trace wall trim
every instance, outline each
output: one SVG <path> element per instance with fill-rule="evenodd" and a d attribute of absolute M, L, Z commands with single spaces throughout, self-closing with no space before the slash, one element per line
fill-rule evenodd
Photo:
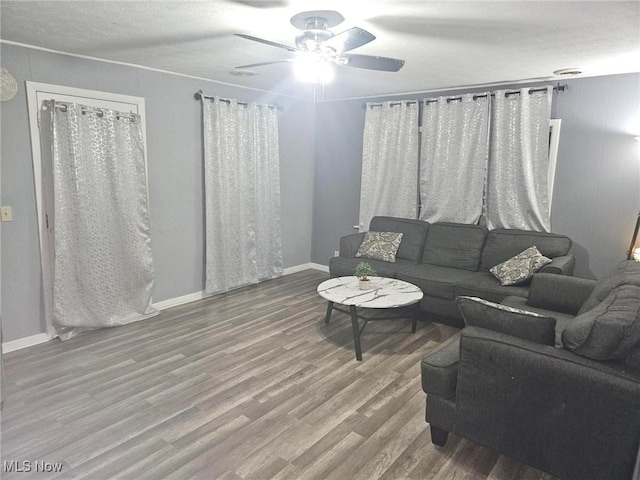
<path fill-rule="evenodd" d="M 32 336 L 20 338 L 15 340 L 9 341 L 2 344 L 2 352 L 7 353 L 43 343 L 56 338 L 46 333 L 41 333 Z M 159 310 L 163 310 L 203 299 L 209 296 L 203 290 L 182 296 L 168 299 L 158 302 L 152 303 L 153 307 Z M 310 262 L 291 267 L 284 268 L 283 275 L 288 275 L 310 269 L 316 270 L 329 273 L 328 266 Z"/>
<path fill-rule="evenodd" d="M 53 337 L 46 333 L 42 333 L 34 335 L 20 338 L 15 340 L 9 341 L 2 343 L 2 352 L 3 354 L 26 348 L 32 346 L 48 342 L 48 341 L 53 339 Z"/>
<path fill-rule="evenodd" d="M 153 307 L 159 310 L 163 310 L 199 300 L 200 300 L 208 296 L 204 291 L 200 291 L 189 294 L 164 300 L 159 302 L 153 303 L 152 304 Z"/>
<path fill-rule="evenodd" d="M 310 268 L 324 272 L 329 273 L 329 267 L 326 265 L 319 264 L 315 263 L 310 263 Z"/>
<path fill-rule="evenodd" d="M 68 56 L 86 60 L 112 64 L 135 68 L 172 75 L 203 81 L 210 82 L 215 84 L 222 85 L 280 96 L 288 98 L 310 102 L 312 100 L 302 97 L 294 96 L 281 93 L 273 92 L 253 87 L 216 80 L 204 77 L 196 76 L 137 64 L 106 59 L 52 49 L 3 39 L 0 39 L 0 44 L 5 44 L 55 54 Z"/>
<path fill-rule="evenodd" d="M 310 262 L 294 266 L 285 268 L 283 275 L 288 275 L 310 269 L 317 270 L 325 272 L 329 272 L 328 266 L 318 264 L 316 263 Z"/>

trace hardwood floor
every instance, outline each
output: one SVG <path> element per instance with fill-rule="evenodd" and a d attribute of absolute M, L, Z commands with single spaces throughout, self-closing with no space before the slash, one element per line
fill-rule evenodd
<path fill-rule="evenodd" d="M 330 325 L 323 322 L 327 303 L 316 294 L 316 286 L 328 276 L 316 271 L 305 271 L 165 311 L 158 317 L 122 327 L 91 332 L 63 343 L 57 340 L 5 355 L 6 395 L 1 418 L 3 478 L 170 479 L 200 478 L 205 479 L 548 479 L 553 478 L 451 434 L 446 448 L 432 446 L 424 414 L 425 396 L 420 387 L 420 359 L 456 331 L 452 327 L 421 321 L 415 334 L 411 334 L 410 320 L 369 323 L 363 335 L 363 362 L 355 361 L 350 321 L 346 315 L 334 311 Z M 60 461 L 62 471 L 37 472 L 35 467 L 54 469 Z"/>

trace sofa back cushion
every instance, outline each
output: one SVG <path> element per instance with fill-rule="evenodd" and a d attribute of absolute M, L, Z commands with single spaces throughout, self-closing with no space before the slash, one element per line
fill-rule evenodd
<path fill-rule="evenodd" d="M 535 246 L 543 256 L 553 259 L 555 257 L 566 255 L 570 250 L 572 242 L 568 237 L 556 234 L 513 229 L 495 229 L 488 232 L 481 259 L 480 270 L 486 271 L 516 255 L 530 247 Z"/>
<path fill-rule="evenodd" d="M 487 232 L 487 228 L 477 225 L 439 222 L 431 225 L 428 232 L 422 260 L 422 263 L 446 267 L 456 268 L 473 271 L 477 271 Z"/>
<path fill-rule="evenodd" d="M 590 310 L 578 316 L 566 326 L 562 333 L 562 342 L 564 347 L 579 355 L 598 360 L 627 360 L 630 353 L 640 342 L 640 286 L 632 285 L 624 285 L 616 288 L 601 302 Z"/>
<path fill-rule="evenodd" d="M 578 312 L 579 315 L 592 309 L 609 296 L 612 291 L 622 285 L 633 285 L 640 286 L 640 262 L 636 262 L 632 260 L 625 260 L 616 266 L 612 272 L 599 280 L 591 293 Z"/>
<path fill-rule="evenodd" d="M 396 258 L 420 263 L 425 240 L 429 226 L 427 222 L 418 220 L 381 216 L 372 217 L 369 230 L 377 232 L 398 232 L 404 234 L 396 255 Z"/>

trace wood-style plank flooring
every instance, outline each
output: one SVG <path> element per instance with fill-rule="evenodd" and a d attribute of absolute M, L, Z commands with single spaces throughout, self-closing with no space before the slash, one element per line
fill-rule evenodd
<path fill-rule="evenodd" d="M 327 303 L 316 294 L 316 287 L 328 274 L 309 270 L 164 311 L 158 317 L 122 327 L 91 332 L 65 342 L 54 341 L 4 355 L 6 382 L 1 424 L 3 479 L 24 479 L 290 479 L 548 479 L 553 478 L 451 434 L 445 448 L 432 446 L 424 414 L 425 397 L 420 384 L 420 359 L 456 332 L 452 327 L 421 321 L 415 334 L 410 334 L 410 320 L 369 323 L 363 334 L 363 363 L 355 360 L 349 317 L 335 311 L 330 324 L 323 323 Z M 49 470 L 61 461 L 61 472 L 35 472 L 47 461 Z M 32 471 L 15 472 L 16 465 Z M 14 473 L 6 473 L 13 460 Z"/>

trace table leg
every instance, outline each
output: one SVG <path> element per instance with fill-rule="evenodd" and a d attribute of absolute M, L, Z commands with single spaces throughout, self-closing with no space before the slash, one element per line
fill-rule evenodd
<path fill-rule="evenodd" d="M 330 301 L 328 301 L 328 304 L 325 319 L 325 324 L 328 324 L 330 320 L 334 302 Z"/>
<path fill-rule="evenodd" d="M 358 361 L 362 361 L 362 356 L 360 338 L 360 331 L 358 322 L 357 311 L 355 306 L 350 306 L 350 310 L 352 323 L 352 327 L 353 333 L 356 358 Z"/>
<path fill-rule="evenodd" d="M 413 308 L 412 321 L 412 333 L 415 333 L 417 328 L 418 319 L 419 313 L 419 304 L 415 304 L 417 305 Z"/>

